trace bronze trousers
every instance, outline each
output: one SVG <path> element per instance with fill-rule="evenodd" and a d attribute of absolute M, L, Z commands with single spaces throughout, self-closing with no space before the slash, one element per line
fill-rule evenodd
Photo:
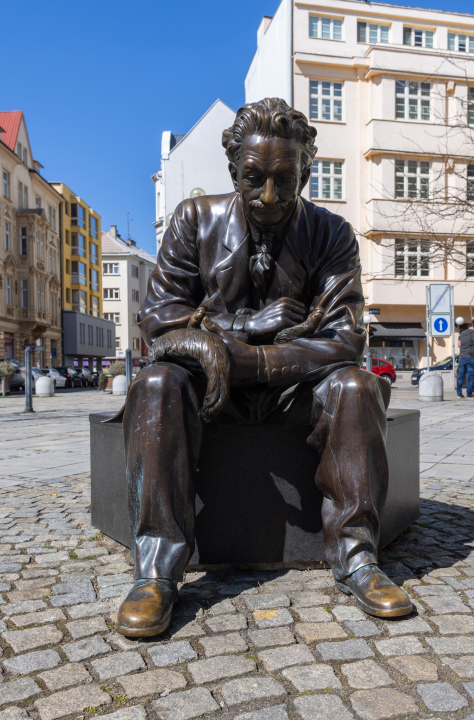
<path fill-rule="evenodd" d="M 303 384 L 291 387 L 262 385 L 232 390 L 229 404 L 217 419 L 219 423 L 252 422 L 312 424 L 313 430 L 307 441 L 320 459 L 314 481 L 324 496 L 322 512 L 326 557 L 337 579 L 342 579 L 364 565 L 377 563 L 377 547 L 379 535 L 379 517 L 385 501 L 388 484 L 388 468 L 385 445 L 387 428 L 386 413 L 390 396 L 390 385 L 375 375 L 355 367 L 348 367 L 332 373 L 321 383 L 313 387 Z M 164 577 L 179 581 L 194 550 L 195 500 L 194 477 L 198 462 L 202 435 L 202 424 L 199 413 L 205 387 L 202 378 L 175 364 L 161 363 L 143 368 L 131 385 L 123 417 L 132 540 L 136 578 Z"/>

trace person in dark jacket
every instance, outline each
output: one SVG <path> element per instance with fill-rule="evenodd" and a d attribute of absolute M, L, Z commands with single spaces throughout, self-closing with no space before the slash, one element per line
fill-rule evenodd
<path fill-rule="evenodd" d="M 136 584 L 118 611 L 117 628 L 122 634 L 136 637 L 157 635 L 168 627 L 179 582 L 194 549 L 195 500 L 193 479 L 198 460 L 202 433 L 201 407 L 206 387 L 196 362 L 186 360 L 170 347 L 189 338 L 188 325 L 219 340 L 229 358 L 229 395 L 214 423 L 295 422 L 314 426 L 308 442 L 320 458 L 315 481 L 324 496 L 322 511 L 326 553 L 340 590 L 353 596 L 367 613 L 387 618 L 410 613 L 412 605 L 407 595 L 383 574 L 376 563 L 380 516 L 387 492 L 388 469 L 385 445 L 390 387 L 386 381 L 360 369 L 365 343 L 364 306 L 358 245 L 352 228 L 343 218 L 300 198 L 310 175 L 316 131 L 301 114 L 279 99 L 267 99 L 240 107 L 233 125 L 222 135 L 236 192 L 221 196 L 204 196 L 180 202 L 165 235 L 138 320 L 147 344 L 168 348 L 169 357 L 142 370 L 131 385 L 123 415 Z"/>
<path fill-rule="evenodd" d="M 457 381 L 457 399 L 464 399 L 462 392 L 462 387 L 465 375 L 467 375 L 466 382 L 466 392 L 467 398 L 473 398 L 474 374 L 474 320 L 472 320 L 468 328 L 460 333 L 458 341 L 458 345 L 460 349 L 459 358 L 458 376 Z"/>

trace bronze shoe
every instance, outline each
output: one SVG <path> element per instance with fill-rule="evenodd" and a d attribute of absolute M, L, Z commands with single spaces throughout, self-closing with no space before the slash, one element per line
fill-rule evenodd
<path fill-rule="evenodd" d="M 412 610 L 413 606 L 406 592 L 390 580 L 380 569 L 377 565 L 367 565 L 360 568 L 342 581 L 336 581 L 336 587 L 346 594 L 352 594 L 359 608 L 368 614 L 379 617 L 397 617 L 409 614 Z"/>
<path fill-rule="evenodd" d="M 159 578 L 155 579 L 145 578 L 135 582 L 134 586 L 120 607 L 117 617 L 116 628 L 120 634 L 131 637 L 148 637 L 162 634 L 168 627 L 171 620 L 173 605 L 177 596 L 177 583 L 168 579 Z"/>

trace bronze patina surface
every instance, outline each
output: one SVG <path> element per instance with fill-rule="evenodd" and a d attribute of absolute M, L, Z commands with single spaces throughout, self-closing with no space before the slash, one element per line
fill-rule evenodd
<path fill-rule="evenodd" d="M 385 380 L 360 369 L 365 344 L 364 307 L 358 246 L 351 225 L 340 217 L 301 198 L 316 150 L 315 133 L 303 114 L 274 98 L 243 106 L 222 138 L 236 192 L 221 196 L 202 196 L 179 203 L 165 236 L 138 321 L 154 362 L 139 373 L 131 386 L 123 414 L 135 573 L 136 580 L 163 578 L 179 582 L 194 548 L 194 478 L 202 436 L 202 423 L 246 423 L 273 422 L 313 426 L 307 441 L 320 458 L 315 482 L 324 495 L 322 514 L 327 559 L 342 590 L 353 593 L 367 613 L 390 617 L 411 611 L 409 598 L 376 568 L 379 515 L 387 494 L 388 474 L 385 444 L 390 386 Z M 121 608 L 119 632 L 139 636 L 167 622 L 169 603 L 154 588 L 140 604 L 140 589 L 134 589 Z"/>

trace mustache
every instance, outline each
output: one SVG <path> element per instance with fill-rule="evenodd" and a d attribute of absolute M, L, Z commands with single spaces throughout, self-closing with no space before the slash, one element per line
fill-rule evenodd
<path fill-rule="evenodd" d="M 265 203 L 258 199 L 249 201 L 249 207 L 257 209 L 263 209 L 271 211 L 274 210 L 281 210 L 285 209 L 290 205 L 290 201 L 278 201 L 270 205 Z"/>

